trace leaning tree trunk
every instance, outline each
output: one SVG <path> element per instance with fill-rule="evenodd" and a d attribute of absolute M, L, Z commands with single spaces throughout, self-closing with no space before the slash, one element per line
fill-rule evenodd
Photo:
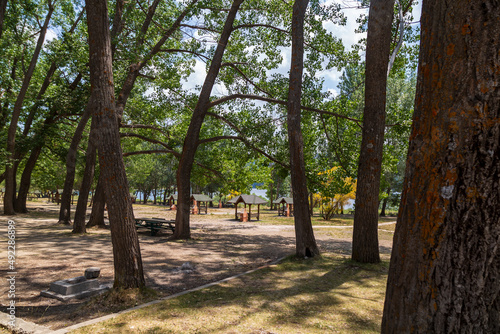
<path fill-rule="evenodd" d="M 290 154 L 291 176 L 292 181 L 296 243 L 296 253 L 297 257 L 313 257 L 319 254 L 319 250 L 316 243 L 313 231 L 309 210 L 307 182 L 303 152 L 303 139 L 301 129 L 301 104 L 303 65 L 304 42 L 304 20 L 309 0 L 296 0 L 293 7 L 292 26 L 292 57 L 289 82 L 288 105 L 288 115 L 287 119 Z"/>
<path fill-rule="evenodd" d="M 103 0 L 86 0 L 88 31 L 89 36 L 90 70 L 90 80 L 92 88 L 93 110 L 92 118 L 95 123 L 100 169 L 107 201 L 113 249 L 115 277 L 114 282 L 114 288 L 133 288 L 140 287 L 145 285 L 140 249 L 124 165 L 119 132 L 119 120 L 115 111 L 115 103 L 113 77 L 111 45 L 108 18 L 107 2 Z"/>
<path fill-rule="evenodd" d="M 27 204 L 27 196 L 28 196 L 31 183 L 31 176 L 43 147 L 43 143 L 42 145 L 38 145 L 32 149 L 29 157 L 26 162 L 21 178 L 18 195 L 15 204 L 15 211 L 19 213 L 28 213 L 26 202 Z"/>
<path fill-rule="evenodd" d="M 71 210 L 71 200 L 76 170 L 76 160 L 78 147 L 84 131 L 90 117 L 92 106 L 92 102 L 90 98 L 87 106 L 84 111 L 76 128 L 66 157 L 66 174 L 63 193 L 61 199 L 61 203 L 59 215 L 59 224 L 63 224 L 67 225 L 71 224 L 70 216 Z"/>
<path fill-rule="evenodd" d="M 378 237 L 378 214 L 380 181 L 384 140 L 387 72 L 390 54 L 391 31 L 394 6 L 394 0 L 371 0 L 370 5 L 368 25 L 366 54 L 365 101 L 361 149 L 359 159 L 356 199 L 356 208 L 354 216 L 352 251 L 352 260 L 367 263 L 375 263 L 380 261 Z"/>
<path fill-rule="evenodd" d="M 96 157 L 97 153 L 94 139 L 95 125 L 94 121 L 91 126 L 91 131 L 88 142 L 86 156 L 86 163 L 82 183 L 79 191 L 79 195 L 77 204 L 75 212 L 75 216 L 73 224 L 73 233 L 86 233 L 86 227 L 85 222 L 87 209 L 87 205 L 89 193 L 93 182 L 95 169 Z M 102 222 L 104 225 L 104 220 L 102 217 Z"/>
<path fill-rule="evenodd" d="M 36 67 L 38 60 L 45 38 L 45 37 L 54 8 L 51 1 L 49 1 L 49 10 L 45 19 L 45 21 L 40 31 L 36 47 L 27 70 L 19 93 L 16 100 L 12 114 L 7 136 L 7 149 L 8 159 L 12 163 L 6 165 L 5 176 L 4 212 L 4 214 L 10 215 L 15 214 L 14 206 L 16 191 L 16 171 L 14 167 L 15 161 L 13 161 L 15 153 L 15 141 L 17 128 L 25 97 Z"/>
<path fill-rule="evenodd" d="M 101 176 L 99 176 L 93 199 L 92 211 L 88 222 L 86 226 L 87 228 L 91 227 L 96 226 L 106 227 L 104 220 L 104 215 L 106 203 L 105 194 L 103 186 L 103 182 Z"/>
<path fill-rule="evenodd" d="M 500 6 L 494 0 L 470 1 L 463 0 L 449 1 L 428 0 L 423 2 L 421 25 L 421 44 L 416 98 L 404 186 L 392 253 L 381 333 L 500 333 L 500 94 L 500 62 L 498 45 L 500 45 Z"/>
<path fill-rule="evenodd" d="M 387 188 L 387 197 L 383 199 L 382 206 L 380 214 L 381 217 L 385 217 L 386 215 L 386 209 L 388 200 L 391 192 L 391 187 Z"/>
<path fill-rule="evenodd" d="M 210 96 L 212 89 L 219 72 L 222 62 L 222 58 L 227 44 L 232 31 L 234 20 L 241 4 L 245 0 L 234 0 L 229 12 L 219 41 L 213 57 L 196 106 L 194 110 L 188 130 L 185 139 L 182 152 L 179 163 L 177 173 L 178 199 L 178 205 L 176 214 L 175 231 L 171 239 L 188 239 L 191 237 L 190 230 L 190 179 L 196 151 L 198 146 L 199 134 L 205 116 L 209 108 Z"/>
<path fill-rule="evenodd" d="M 0 39 L 1 39 L 3 31 L 4 21 L 7 4 L 7 0 L 0 0 Z"/>

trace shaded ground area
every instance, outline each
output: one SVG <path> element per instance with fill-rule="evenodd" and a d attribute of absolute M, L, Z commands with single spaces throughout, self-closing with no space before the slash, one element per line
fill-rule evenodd
<path fill-rule="evenodd" d="M 62 301 L 40 297 L 40 291 L 48 289 L 51 282 L 83 275 L 85 268 L 97 266 L 101 268 L 100 280 L 105 284 L 113 281 L 113 259 L 109 231 L 104 229 L 91 229 L 87 235 L 72 235 L 70 226 L 57 225 L 58 206 L 41 202 L 29 204 L 32 210 L 29 214 L 12 217 L 0 216 L 0 245 L 0 258 L 5 265 L 0 266 L 2 278 L 7 275 L 7 220 L 14 219 L 16 226 L 16 296 L 17 316 L 54 329 L 68 326 L 101 315 L 98 310 L 83 306 L 85 301 Z M 191 217 L 193 239 L 188 241 L 168 241 L 169 232 L 151 237 L 147 231 L 139 233 L 142 257 L 148 287 L 156 289 L 161 297 L 218 280 L 258 267 L 294 252 L 295 240 L 293 227 L 284 225 L 264 225 L 260 223 L 241 223 L 234 220 L 234 211 L 230 209 L 211 209 L 212 214 Z M 323 226 L 314 230 L 321 250 L 350 256 L 352 229 L 341 229 Z M 160 206 L 134 206 L 135 217 L 161 217 L 173 220 L 175 213 Z M 388 231 L 379 236 L 382 256 L 388 258 L 393 235 Z M 6 281 L 2 280 L 0 288 L 2 306 L 6 306 L 8 289 Z M 179 270 L 184 262 L 190 262 L 194 270 Z M 263 214 L 273 216 L 274 211 Z"/>

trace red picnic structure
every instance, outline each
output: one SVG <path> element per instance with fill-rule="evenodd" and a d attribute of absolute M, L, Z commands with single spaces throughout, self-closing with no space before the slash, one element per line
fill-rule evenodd
<path fill-rule="evenodd" d="M 251 210 L 251 205 L 257 205 L 257 212 L 256 219 L 259 220 L 260 216 L 260 204 L 267 204 L 267 201 L 256 195 L 240 195 L 235 197 L 228 201 L 228 203 L 233 203 L 235 206 L 235 219 L 245 222 L 252 219 Z M 238 203 L 244 203 L 244 212 L 238 217 Z M 246 210 L 246 206 L 249 205 L 249 210 L 247 214 Z"/>

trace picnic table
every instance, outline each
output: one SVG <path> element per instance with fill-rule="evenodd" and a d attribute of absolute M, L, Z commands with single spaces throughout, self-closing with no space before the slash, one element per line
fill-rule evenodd
<path fill-rule="evenodd" d="M 175 229 L 175 221 L 171 220 L 167 220 L 162 218 L 135 218 L 136 227 L 137 229 L 142 228 L 146 228 L 150 230 L 151 232 L 151 236 L 155 236 L 156 235 L 158 231 L 168 229 L 170 229 L 173 233 Z"/>

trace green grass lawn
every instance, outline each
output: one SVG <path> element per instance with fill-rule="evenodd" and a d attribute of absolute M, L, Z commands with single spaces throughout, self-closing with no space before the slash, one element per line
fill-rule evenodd
<path fill-rule="evenodd" d="M 374 265 L 366 265 L 353 262 L 343 256 L 334 254 L 324 254 L 321 258 L 302 260 L 289 258 L 279 265 L 264 269 L 218 285 L 191 293 L 122 315 L 110 320 L 91 326 L 82 328 L 71 333 L 320 333 L 379 333 L 383 306 L 388 266 L 387 261 Z"/>

